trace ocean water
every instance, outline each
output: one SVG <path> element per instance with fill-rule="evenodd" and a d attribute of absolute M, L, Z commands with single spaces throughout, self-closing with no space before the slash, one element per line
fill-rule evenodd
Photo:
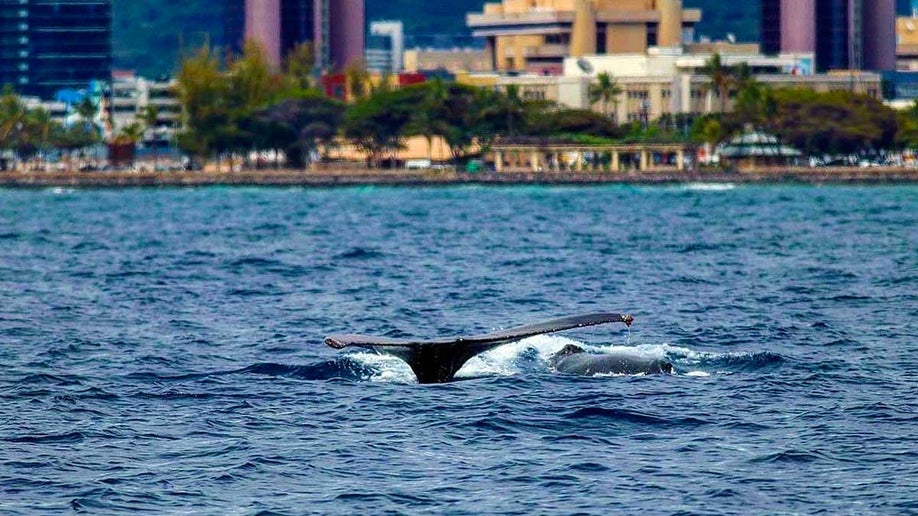
<path fill-rule="evenodd" d="M 122 190 L 0 190 L 0 513 L 5 514 L 634 514 L 917 514 L 918 500 L 918 187 L 695 186 L 511 187 L 292 189 L 230 188 Z M 609 325 L 526 339 L 475 358 L 450 385 L 418 385 L 407 366 L 395 359 L 357 351 L 338 352 L 322 344 L 325 334 L 346 332 L 418 338 L 475 333 L 566 315 L 607 310 L 633 313 L 635 326 Z M 673 361 L 676 375 L 574 377 L 551 370 L 547 357 L 571 341 L 597 351 L 618 349 Z"/>

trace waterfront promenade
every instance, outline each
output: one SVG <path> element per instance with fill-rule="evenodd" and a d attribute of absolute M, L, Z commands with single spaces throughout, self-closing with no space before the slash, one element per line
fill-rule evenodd
<path fill-rule="evenodd" d="M 183 187 L 223 185 L 288 186 L 323 187 L 369 185 L 413 186 L 467 184 L 495 185 L 532 184 L 560 185 L 595 184 L 673 184 L 698 182 L 752 184 L 785 183 L 816 184 L 877 184 L 918 183 L 918 169 L 908 168 L 798 168 L 794 169 L 765 169 L 749 172 L 707 171 L 656 171 L 606 172 L 584 171 L 546 172 L 513 171 L 469 173 L 449 171 L 427 171 L 372 169 L 350 169 L 313 171 L 291 170 L 246 170 L 230 172 L 174 171 L 148 172 L 122 171 L 87 172 L 0 172 L 0 187 L 35 188 L 40 187 L 116 188 L 121 187 Z"/>

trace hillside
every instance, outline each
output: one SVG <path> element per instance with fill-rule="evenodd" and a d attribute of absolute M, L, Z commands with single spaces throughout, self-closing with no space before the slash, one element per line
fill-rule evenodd
<path fill-rule="evenodd" d="M 197 48 L 206 40 L 217 47 L 223 44 L 223 25 L 222 12 L 214 7 L 214 0 L 183 0 L 181 9 L 175 7 L 175 2 L 168 0 L 113 0 L 115 67 L 119 69 L 134 69 L 143 75 L 152 76 L 171 73 L 174 69 L 181 48 Z M 367 0 L 368 19 L 402 19 L 409 35 L 466 33 L 464 13 L 479 10 L 484 2 L 480 0 L 440 0 L 436 3 L 422 0 Z M 721 0 L 685 0 L 686 7 L 699 7 L 704 10 L 703 21 L 698 28 L 699 34 L 719 38 L 728 33 L 734 33 L 740 41 L 756 40 L 758 36 L 759 1 L 726 3 Z"/>

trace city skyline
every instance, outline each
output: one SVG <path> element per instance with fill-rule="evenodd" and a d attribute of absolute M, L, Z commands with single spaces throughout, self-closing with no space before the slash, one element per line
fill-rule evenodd
<path fill-rule="evenodd" d="M 92 78 L 108 80 L 118 51 L 112 44 L 112 1 L 51 0 L 31 3 L 28 9 L 20 9 L 17 2 L 0 1 L 0 29 L 5 36 L 0 41 L 0 83 L 12 85 L 22 92 L 47 98 L 62 88 L 83 89 Z M 912 3 L 901 0 L 879 0 L 875 2 L 860 0 L 763 0 L 761 10 L 761 43 L 765 54 L 792 53 L 815 56 L 815 70 L 846 69 L 895 70 L 895 10 L 905 11 Z M 220 0 L 224 38 L 221 42 L 238 53 L 246 38 L 261 41 L 273 66 L 279 67 L 285 54 L 298 43 L 309 42 L 314 44 L 317 70 L 333 71 L 364 58 L 368 26 L 365 2 L 360 0 Z M 561 34 L 561 43 L 582 54 L 628 51 L 638 40 L 644 43 L 633 49 L 639 51 L 655 44 L 665 46 L 675 41 L 698 38 L 691 30 L 702 16 L 688 7 L 678 14 L 684 3 L 676 0 L 661 0 L 653 4 L 661 21 L 647 24 L 641 38 L 626 37 L 623 26 L 616 25 L 615 36 L 610 38 L 608 28 L 589 37 L 575 31 L 570 32 L 567 43 Z M 490 42 L 491 53 L 498 54 L 496 27 L 487 23 L 483 26 L 469 25 L 483 42 Z M 541 73 L 559 73 L 560 60 L 547 67 L 542 55 L 539 62 Z M 666 28 L 665 19 L 682 18 L 680 35 Z M 545 40 L 538 45 L 558 46 L 558 41 Z M 80 34 L 68 40 L 61 37 L 69 31 Z M 494 59 L 496 69 L 507 68 Z"/>

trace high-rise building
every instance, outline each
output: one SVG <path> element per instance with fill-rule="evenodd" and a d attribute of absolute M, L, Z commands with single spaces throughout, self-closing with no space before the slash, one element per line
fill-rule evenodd
<path fill-rule="evenodd" d="M 223 18 L 224 24 L 223 41 L 228 50 L 236 54 L 240 54 L 243 49 L 245 40 L 246 0 L 224 0 L 224 14 Z"/>
<path fill-rule="evenodd" d="M 826 71 L 834 69 L 862 69 L 880 71 L 895 69 L 895 34 L 896 0 L 762 0 L 761 30 L 763 50 L 767 53 L 812 53 L 815 57 L 815 66 L 818 71 Z"/>
<path fill-rule="evenodd" d="M 111 28 L 112 24 L 110 0 L 0 0 L 0 85 L 9 84 L 22 94 L 49 98 L 62 89 L 85 89 L 92 80 L 110 81 L 112 64 Z"/>
<path fill-rule="evenodd" d="M 285 55 L 299 44 L 315 40 L 314 33 L 315 24 L 314 7 L 314 0 L 283 0 L 281 4 L 281 15 L 280 38 L 281 54 Z"/>
<path fill-rule="evenodd" d="M 366 17 L 365 0 L 315 0 L 316 25 L 315 30 L 315 43 L 318 67 L 323 70 L 336 69 L 341 69 L 352 63 L 362 61 L 364 54 L 366 31 Z"/>
<path fill-rule="evenodd" d="M 268 60 L 275 66 L 279 66 L 282 60 L 281 37 L 281 0 L 246 0 L 245 13 L 245 41 L 253 41 L 263 46 Z"/>
<path fill-rule="evenodd" d="M 482 12 L 467 14 L 467 23 L 475 36 L 484 38 L 495 69 L 503 71 L 529 71 L 544 74 L 560 74 L 563 68 L 563 58 L 570 56 L 579 57 L 598 54 L 644 53 L 649 46 L 674 47 L 694 39 L 694 26 L 701 20 L 701 11 L 696 9 L 683 9 L 682 0 L 502 0 L 502 3 L 486 3 Z"/>
<path fill-rule="evenodd" d="M 339 69 L 363 57 L 366 31 L 365 0 L 224 0 L 224 35 L 231 49 L 237 51 L 242 47 L 242 40 L 256 41 L 264 47 L 271 64 L 279 68 L 285 55 L 299 43 L 313 43 L 317 69 Z"/>

